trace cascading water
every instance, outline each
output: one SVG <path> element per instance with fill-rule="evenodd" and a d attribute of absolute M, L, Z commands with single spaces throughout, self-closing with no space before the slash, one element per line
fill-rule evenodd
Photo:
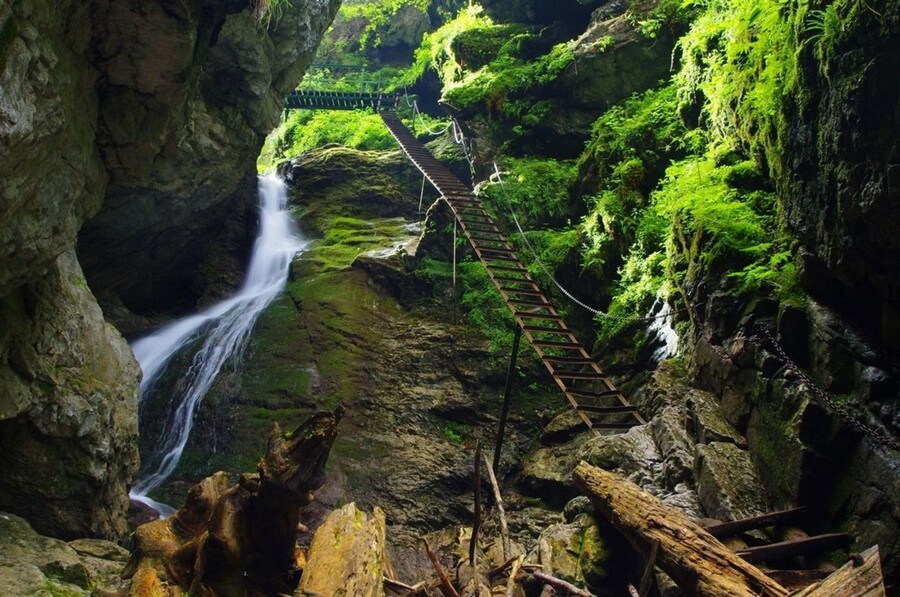
<path fill-rule="evenodd" d="M 649 316 L 653 317 L 648 327 L 647 334 L 653 341 L 656 347 L 651 358 L 656 364 L 677 354 L 679 338 L 673 327 L 674 319 L 674 312 L 668 302 L 661 298 L 657 298 L 650 310 Z"/>
<path fill-rule="evenodd" d="M 283 182 L 273 175 L 259 178 L 259 230 L 244 283 L 234 296 L 195 314 L 168 324 L 150 335 L 134 342 L 131 346 L 144 374 L 140 390 L 142 403 L 176 354 L 190 345 L 199 347 L 179 385 L 184 391 L 176 400 L 177 406 L 168 419 L 153 454 L 143 456 L 149 465 L 145 465 L 143 475 L 132 489 L 131 498 L 146 504 L 165 515 L 172 509 L 147 497 L 148 493 L 160 486 L 173 472 L 178 464 L 190 434 L 196 409 L 225 363 L 243 352 L 250 333 L 259 315 L 284 288 L 292 258 L 308 244 L 300 238 L 294 222 L 287 208 L 287 195 Z"/>

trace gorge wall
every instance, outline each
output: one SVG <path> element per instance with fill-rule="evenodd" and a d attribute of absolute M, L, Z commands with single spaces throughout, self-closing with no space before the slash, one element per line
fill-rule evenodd
<path fill-rule="evenodd" d="M 39 531 L 59 536 L 120 536 L 126 531 L 127 486 L 137 466 L 137 392 L 139 369 L 121 335 L 105 321 L 92 292 L 104 297 L 104 306 L 121 323 L 135 327 L 128 313 L 189 306 L 202 292 L 193 282 L 212 244 L 229 236 L 226 215 L 246 212 L 255 195 L 255 161 L 263 138 L 278 117 L 282 96 L 300 80 L 339 2 L 295 1 L 287 5 L 276 20 L 259 20 L 249 2 L 62 2 L 19 0 L 0 6 L 0 172 L 3 216 L 0 223 L 0 439 L 4 455 L 0 469 L 0 509 L 23 514 Z M 228 259 L 241 260 L 242 233 L 234 233 Z M 205 280 L 215 280 L 225 268 L 209 266 Z M 97 216 L 84 230 L 76 259 L 76 238 L 85 221 Z"/>

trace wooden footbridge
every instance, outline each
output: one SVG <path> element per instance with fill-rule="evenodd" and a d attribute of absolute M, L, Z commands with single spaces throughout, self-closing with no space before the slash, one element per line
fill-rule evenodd
<path fill-rule="evenodd" d="M 298 90 L 290 93 L 286 96 L 284 103 L 284 109 L 317 109 L 340 110 L 372 109 L 377 112 L 386 109 L 393 110 L 398 106 L 399 94 L 392 94 L 376 92 L 351 92 L 304 90 Z"/>

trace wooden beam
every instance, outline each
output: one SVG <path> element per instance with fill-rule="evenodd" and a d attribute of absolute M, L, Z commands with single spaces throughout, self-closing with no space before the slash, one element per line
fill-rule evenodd
<path fill-rule="evenodd" d="M 665 504 L 633 483 L 618 475 L 581 462 L 575 469 L 574 476 L 577 485 L 588 495 L 598 512 L 608 519 L 645 558 L 649 556 L 654 542 L 658 542 L 657 565 L 673 579 L 683 591 L 692 595 L 716 597 L 761 596 L 775 597 L 786 596 L 789 592 L 761 571 L 742 559 L 678 510 Z"/>
<path fill-rule="evenodd" d="M 806 513 L 806 507 L 799 507 L 786 510 L 768 513 L 763 515 L 707 526 L 706 530 L 715 537 L 721 538 L 750 530 L 758 529 L 773 525 L 791 521 Z"/>
<path fill-rule="evenodd" d="M 852 536 L 845 534 L 837 534 L 833 533 L 795 539 L 771 544 L 745 548 L 734 553 L 748 561 L 753 563 L 770 559 L 809 555 L 823 552 L 844 547 L 852 542 Z"/>
<path fill-rule="evenodd" d="M 877 546 L 873 546 L 856 557 L 821 582 L 795 593 L 792 597 L 882 597 L 886 595 L 880 563 L 879 551 Z"/>

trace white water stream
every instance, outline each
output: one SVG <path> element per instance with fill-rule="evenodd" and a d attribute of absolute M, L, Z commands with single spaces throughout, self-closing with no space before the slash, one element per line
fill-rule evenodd
<path fill-rule="evenodd" d="M 651 359 L 657 364 L 668 358 L 675 356 L 678 348 L 679 338 L 673 327 L 674 319 L 674 311 L 665 299 L 658 297 L 652 306 L 649 313 L 649 317 L 655 317 L 651 321 L 647 331 L 648 336 L 654 339 L 657 345 Z"/>
<path fill-rule="evenodd" d="M 283 182 L 274 176 L 259 177 L 259 233 L 255 243 L 245 281 L 235 295 L 196 314 L 177 320 L 134 342 L 131 347 L 143 371 L 140 393 L 142 403 L 155 383 L 166 370 L 173 356 L 188 345 L 196 342 L 199 346 L 178 387 L 184 391 L 175 401 L 177 407 L 168 419 L 151 458 L 155 466 L 136 481 L 129 497 L 155 509 L 165 516 L 173 509 L 146 496 L 159 486 L 175 471 L 190 434 L 196 409 L 225 363 L 243 352 L 252 329 L 259 315 L 283 289 L 293 257 L 306 246 L 307 242 L 301 239 L 287 207 L 287 195 Z"/>

